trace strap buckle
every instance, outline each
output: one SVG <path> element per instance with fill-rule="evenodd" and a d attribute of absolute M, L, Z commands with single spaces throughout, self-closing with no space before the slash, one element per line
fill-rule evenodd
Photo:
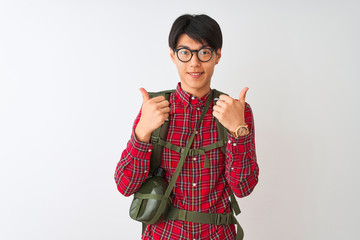
<path fill-rule="evenodd" d="M 158 143 L 159 141 L 159 137 L 151 136 L 152 142 L 153 143 Z"/>
<path fill-rule="evenodd" d="M 193 156 L 194 155 L 195 149 L 189 149 L 188 154 L 188 156 Z"/>
<path fill-rule="evenodd" d="M 216 217 L 216 221 L 215 225 L 229 225 L 230 223 L 231 215 L 229 214 L 217 214 Z"/>

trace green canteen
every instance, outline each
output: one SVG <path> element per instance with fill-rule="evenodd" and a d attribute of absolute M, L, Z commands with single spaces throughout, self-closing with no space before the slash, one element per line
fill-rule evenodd
<path fill-rule="evenodd" d="M 158 168 L 154 173 L 154 175 L 146 180 L 142 185 L 140 189 L 134 194 L 134 198 L 131 204 L 129 212 L 131 218 L 137 221 L 149 224 L 152 223 L 159 223 L 164 221 L 167 211 L 170 207 L 171 204 L 170 199 L 171 198 L 167 199 L 167 203 L 163 205 L 162 209 L 159 209 L 161 203 L 165 193 L 168 186 L 168 183 L 165 178 L 165 172 L 162 168 Z M 154 219 L 154 218 L 158 210 L 160 213 L 158 219 Z"/>

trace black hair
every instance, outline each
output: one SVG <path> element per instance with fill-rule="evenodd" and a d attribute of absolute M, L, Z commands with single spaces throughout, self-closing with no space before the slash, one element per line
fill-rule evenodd
<path fill-rule="evenodd" d="M 179 37 L 183 34 L 187 34 L 188 36 L 196 41 L 204 44 L 205 42 L 212 48 L 216 50 L 221 49 L 222 45 L 222 35 L 221 30 L 219 24 L 215 20 L 208 16 L 204 14 L 198 15 L 194 15 L 186 14 L 177 18 L 174 22 L 170 31 L 169 36 L 169 46 L 171 49 L 175 49 L 177 45 Z"/>

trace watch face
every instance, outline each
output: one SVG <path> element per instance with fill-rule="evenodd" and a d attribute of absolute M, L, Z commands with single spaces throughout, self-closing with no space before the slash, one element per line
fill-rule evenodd
<path fill-rule="evenodd" d="M 238 129 L 237 134 L 239 136 L 244 136 L 248 134 L 249 132 L 247 128 L 246 127 L 242 127 Z"/>

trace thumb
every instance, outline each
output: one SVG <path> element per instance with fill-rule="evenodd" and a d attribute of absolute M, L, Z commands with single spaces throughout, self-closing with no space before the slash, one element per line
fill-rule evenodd
<path fill-rule="evenodd" d="M 245 100 L 246 94 L 249 88 L 247 87 L 245 87 L 241 92 L 240 94 L 239 101 L 241 101 L 245 102 Z"/>
<path fill-rule="evenodd" d="M 148 92 L 143 88 L 141 88 L 139 89 L 142 95 L 143 99 L 143 103 L 150 99 L 149 96 Z"/>

